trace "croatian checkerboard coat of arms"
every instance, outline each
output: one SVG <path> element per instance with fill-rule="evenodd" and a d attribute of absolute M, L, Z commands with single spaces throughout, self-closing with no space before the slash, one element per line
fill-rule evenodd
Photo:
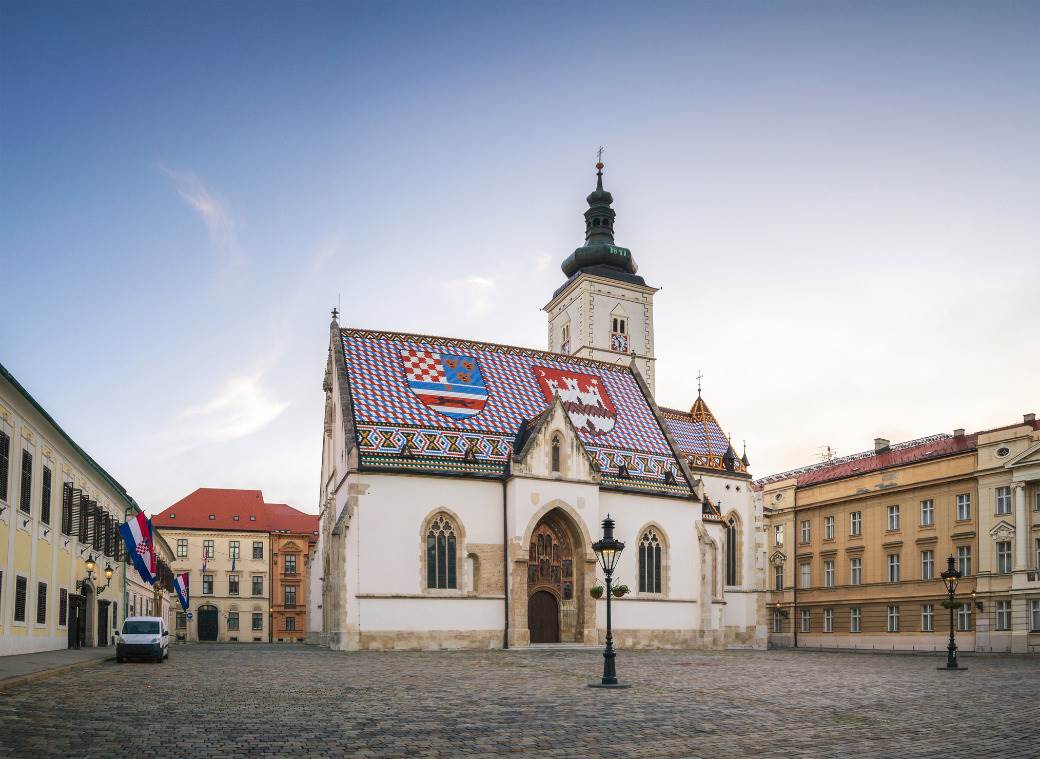
<path fill-rule="evenodd" d="M 554 394 L 559 393 L 564 407 L 576 428 L 594 436 L 609 433 L 615 426 L 617 412 L 600 378 L 594 375 L 568 370 L 537 366 L 533 369 L 544 397 L 548 401 L 552 401 Z"/>
<path fill-rule="evenodd" d="M 409 348 L 401 351 L 402 360 L 407 384 L 418 399 L 428 407 L 452 419 L 461 420 L 474 416 L 482 411 L 488 398 L 488 392 L 478 363 L 474 357 Z"/>

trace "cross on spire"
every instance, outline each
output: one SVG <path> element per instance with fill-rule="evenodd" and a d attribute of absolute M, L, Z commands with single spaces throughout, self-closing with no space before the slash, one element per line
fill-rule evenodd
<path fill-rule="evenodd" d="M 702 397 L 701 396 L 702 383 L 703 375 L 699 369 L 696 376 L 697 380 L 697 384 L 698 398 Z"/>
<path fill-rule="evenodd" d="M 597 153 L 597 164 L 602 164 L 602 157 L 605 149 L 603 146 L 599 146 Z"/>

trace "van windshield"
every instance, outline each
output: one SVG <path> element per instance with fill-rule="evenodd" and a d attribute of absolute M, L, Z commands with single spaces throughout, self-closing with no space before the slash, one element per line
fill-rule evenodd
<path fill-rule="evenodd" d="M 140 634 L 159 634 L 159 621 L 139 620 L 128 620 L 124 622 L 123 630 L 123 634 L 135 635 Z"/>

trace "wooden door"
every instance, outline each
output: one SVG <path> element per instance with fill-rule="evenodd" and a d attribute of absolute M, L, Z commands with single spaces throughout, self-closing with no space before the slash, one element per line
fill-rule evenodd
<path fill-rule="evenodd" d="M 84 598 L 79 595 L 74 595 L 70 594 L 68 600 L 67 620 L 68 642 L 68 648 L 79 649 L 82 645 L 85 638 L 85 615 Z"/>
<path fill-rule="evenodd" d="M 199 641 L 216 641 L 218 636 L 218 609 L 214 606 L 204 606 L 199 608 L 198 613 L 198 637 Z"/>
<path fill-rule="evenodd" d="M 541 590 L 534 593 L 530 596 L 528 604 L 528 622 L 531 643 L 560 643 L 559 605 L 557 599 L 553 594 L 547 591 Z"/>
<path fill-rule="evenodd" d="M 109 623 L 108 619 L 109 601 L 98 601 L 98 613 L 97 617 L 98 621 L 97 634 L 97 646 L 103 647 L 108 645 L 108 627 Z"/>

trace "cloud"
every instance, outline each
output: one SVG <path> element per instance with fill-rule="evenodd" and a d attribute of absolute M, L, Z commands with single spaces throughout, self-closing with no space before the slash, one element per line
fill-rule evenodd
<path fill-rule="evenodd" d="M 472 275 L 461 279 L 449 281 L 443 284 L 453 305 L 470 317 L 481 317 L 486 315 L 492 310 L 497 287 L 497 282 L 493 278 Z"/>
<path fill-rule="evenodd" d="M 220 201 L 193 172 L 173 169 L 160 165 L 159 169 L 173 181 L 176 190 L 184 202 L 200 216 L 206 225 L 211 244 L 232 263 L 240 263 L 242 258 L 237 236 L 235 220 Z"/>
<path fill-rule="evenodd" d="M 178 425 L 194 442 L 220 442 L 246 436 L 257 432 L 278 417 L 290 404 L 274 401 L 262 385 L 260 375 L 242 375 L 227 380 L 209 401 L 201 405 L 184 409 L 178 416 Z"/>

